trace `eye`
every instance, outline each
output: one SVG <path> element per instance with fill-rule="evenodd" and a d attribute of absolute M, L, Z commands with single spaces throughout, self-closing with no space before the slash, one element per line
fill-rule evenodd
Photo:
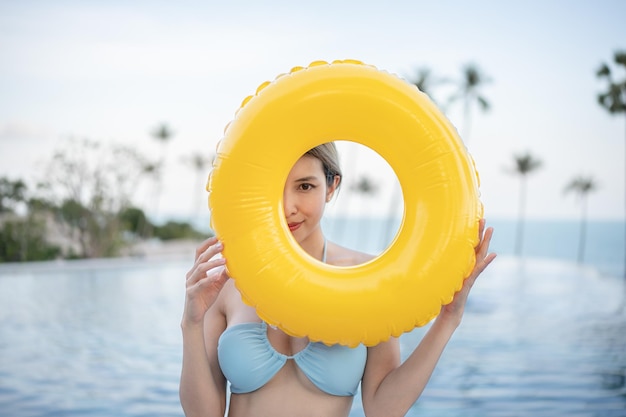
<path fill-rule="evenodd" d="M 308 191 L 313 189 L 316 187 L 312 184 L 308 183 L 302 183 L 301 185 L 300 183 L 299 189 L 303 191 Z"/>

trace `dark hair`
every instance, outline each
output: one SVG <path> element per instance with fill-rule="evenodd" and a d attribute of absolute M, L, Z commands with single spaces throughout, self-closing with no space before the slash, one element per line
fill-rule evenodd
<path fill-rule="evenodd" d="M 309 150 L 305 155 L 308 155 L 316 158 L 321 161 L 326 178 L 327 186 L 332 186 L 335 176 L 339 176 L 339 182 L 337 188 L 341 184 L 342 176 L 339 160 L 339 156 L 334 142 L 327 142 Z"/>

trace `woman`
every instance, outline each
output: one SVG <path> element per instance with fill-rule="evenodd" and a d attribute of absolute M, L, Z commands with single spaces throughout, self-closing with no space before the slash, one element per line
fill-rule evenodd
<path fill-rule="evenodd" d="M 244 304 L 238 291 L 225 272 L 225 259 L 215 256 L 221 253 L 223 246 L 216 238 L 210 238 L 197 249 L 194 267 L 187 273 L 185 306 L 181 325 L 183 336 L 183 360 L 180 389 L 181 403 L 187 416 L 224 416 L 227 408 L 227 377 L 231 384 L 232 393 L 228 407 L 229 417 L 286 416 L 348 416 L 357 387 L 360 382 L 364 413 L 369 417 L 404 416 L 423 391 L 448 341 L 460 323 L 469 292 L 477 277 L 496 257 L 488 249 L 493 230 L 489 228 L 484 231 L 484 220 L 480 221 L 480 241 L 476 248 L 476 266 L 450 304 L 443 306 L 439 315 L 412 354 L 401 364 L 399 342 L 396 337 L 372 347 L 359 346 L 353 349 L 337 345 L 328 347 L 320 343 L 311 343 L 305 338 L 295 338 L 262 322 L 253 308 Z M 284 190 L 284 207 L 287 224 L 295 239 L 308 254 L 331 265 L 344 266 L 359 264 L 371 260 L 371 256 L 326 241 L 320 226 L 325 206 L 338 188 L 342 180 L 335 144 L 327 143 L 314 148 L 299 159 L 289 173 Z"/>

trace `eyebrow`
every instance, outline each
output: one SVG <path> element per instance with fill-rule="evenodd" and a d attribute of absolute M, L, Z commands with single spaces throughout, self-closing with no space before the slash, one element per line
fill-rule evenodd
<path fill-rule="evenodd" d="M 315 181 L 319 181 L 319 178 L 316 176 L 306 176 L 308 177 L 303 177 L 295 180 L 295 182 L 304 182 Z"/>

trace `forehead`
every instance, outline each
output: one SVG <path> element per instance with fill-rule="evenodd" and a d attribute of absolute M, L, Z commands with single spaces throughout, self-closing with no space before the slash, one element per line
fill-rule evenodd
<path fill-rule="evenodd" d="M 295 179 L 306 176 L 316 176 L 323 177 L 324 175 L 322 162 L 318 159 L 312 156 L 308 155 L 304 155 L 296 162 L 290 172 L 289 177 L 291 179 Z"/>

